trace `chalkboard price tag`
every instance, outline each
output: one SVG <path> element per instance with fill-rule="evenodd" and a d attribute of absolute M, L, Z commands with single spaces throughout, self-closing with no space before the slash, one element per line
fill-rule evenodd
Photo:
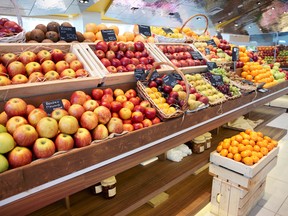
<path fill-rule="evenodd" d="M 205 42 L 209 45 L 212 45 L 213 47 L 217 47 L 217 46 L 214 40 L 212 39 Z"/>
<path fill-rule="evenodd" d="M 60 40 L 63 40 L 68 42 L 72 41 L 76 41 L 78 40 L 76 32 L 76 28 L 74 27 L 70 27 L 60 26 L 59 28 L 59 32 Z"/>
<path fill-rule="evenodd" d="M 56 100 L 46 101 L 42 103 L 44 107 L 44 109 L 47 114 L 51 114 L 56 108 L 60 108 L 64 109 L 64 106 L 61 99 Z"/>
<path fill-rule="evenodd" d="M 174 87 L 177 83 L 177 79 L 171 74 L 168 75 L 163 78 L 163 83 L 172 87 Z"/>
<path fill-rule="evenodd" d="M 166 34 L 173 33 L 174 33 L 172 29 L 168 28 L 163 28 L 165 27 L 162 28 Z"/>
<path fill-rule="evenodd" d="M 203 60 L 203 58 L 201 54 L 197 51 L 190 51 L 190 53 L 193 59 L 196 60 Z"/>
<path fill-rule="evenodd" d="M 105 30 L 101 30 L 101 33 L 105 42 L 113 41 L 117 41 L 117 39 L 115 33 L 113 29 L 103 29 Z"/>
<path fill-rule="evenodd" d="M 205 51 L 206 55 L 210 55 L 210 49 L 209 48 L 205 48 Z"/>
<path fill-rule="evenodd" d="M 214 70 L 212 69 L 217 68 L 217 64 L 214 62 L 208 62 L 206 63 L 209 71 Z"/>
<path fill-rule="evenodd" d="M 182 78 L 180 74 L 172 73 L 172 77 L 173 76 L 178 80 L 182 80 Z"/>
<path fill-rule="evenodd" d="M 159 77 L 159 73 L 155 70 L 152 74 L 150 78 L 150 80 L 154 80 Z"/>
<path fill-rule="evenodd" d="M 144 69 L 143 69 L 138 68 L 134 70 L 134 77 L 135 77 L 137 81 L 144 81 L 146 79 L 147 75 L 148 74 L 146 74 Z"/>
<path fill-rule="evenodd" d="M 232 61 L 237 61 L 239 58 L 239 48 L 237 47 L 233 47 L 232 52 Z"/>
<path fill-rule="evenodd" d="M 151 31 L 150 26 L 142 25 L 138 25 L 139 29 L 139 33 L 144 35 L 147 36 L 151 36 Z"/>
<path fill-rule="evenodd" d="M 224 84 L 223 79 L 224 78 L 220 75 L 215 75 L 213 73 L 210 79 L 210 83 L 211 82 L 213 86 L 220 86 Z"/>

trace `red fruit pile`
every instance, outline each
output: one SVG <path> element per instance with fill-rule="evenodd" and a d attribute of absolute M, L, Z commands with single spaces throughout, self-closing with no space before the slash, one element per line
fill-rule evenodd
<path fill-rule="evenodd" d="M 23 31 L 22 27 L 15 22 L 10 20 L 6 18 L 1 18 L 0 21 L 0 38 L 3 37 L 7 37 L 12 36 L 19 33 Z"/>

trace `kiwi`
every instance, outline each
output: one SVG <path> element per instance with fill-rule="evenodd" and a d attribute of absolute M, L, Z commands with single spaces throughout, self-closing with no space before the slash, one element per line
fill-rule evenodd
<path fill-rule="evenodd" d="M 30 41 L 30 36 L 31 32 L 29 30 L 28 33 L 27 31 L 25 35 L 26 41 Z"/>
<path fill-rule="evenodd" d="M 74 27 L 68 22 L 63 22 L 61 25 L 61 26 L 68 27 Z"/>
<path fill-rule="evenodd" d="M 45 39 L 45 35 L 43 31 L 39 29 L 33 29 L 30 34 L 30 39 L 33 40 L 38 41 L 36 42 L 41 42 Z"/>
<path fill-rule="evenodd" d="M 60 26 L 58 22 L 52 21 L 53 22 L 49 22 L 47 25 L 47 31 L 53 31 L 58 33 L 59 31 L 59 26 Z"/>
<path fill-rule="evenodd" d="M 42 43 L 52 43 L 54 42 L 50 39 L 47 39 L 47 38 L 43 40 Z"/>
<path fill-rule="evenodd" d="M 55 42 L 59 41 L 59 36 L 57 32 L 53 31 L 48 31 L 46 34 L 46 38 L 52 40 L 54 42 Z"/>
<path fill-rule="evenodd" d="M 35 29 L 39 29 L 43 31 L 45 35 L 47 31 L 47 29 L 46 25 L 42 24 L 37 24 L 39 25 L 36 25 Z"/>
<path fill-rule="evenodd" d="M 81 42 L 83 42 L 85 39 L 82 33 L 78 31 L 76 33 L 78 41 Z"/>

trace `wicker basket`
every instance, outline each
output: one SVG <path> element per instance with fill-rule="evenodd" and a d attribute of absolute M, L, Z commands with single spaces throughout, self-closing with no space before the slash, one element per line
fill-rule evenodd
<path fill-rule="evenodd" d="M 142 81 L 137 81 L 137 91 L 140 97 L 145 100 L 148 100 L 152 106 L 153 107 L 156 109 L 158 117 L 163 121 L 180 116 L 184 114 L 188 107 L 187 104 L 189 96 L 189 84 L 184 75 L 177 67 L 170 63 L 166 62 L 158 62 L 151 68 L 150 72 L 147 77 L 146 80 Z M 151 98 L 146 92 L 145 89 L 146 88 L 148 83 L 151 76 L 154 71 L 159 65 L 167 65 L 173 68 L 181 77 L 184 81 L 186 86 L 186 96 L 184 104 L 181 108 L 177 109 L 176 108 L 176 112 L 169 114 L 164 113 L 158 106 Z"/>
<path fill-rule="evenodd" d="M 179 31 L 181 33 L 185 35 L 186 37 L 186 42 L 193 42 L 197 40 L 199 39 L 197 38 L 201 35 L 205 34 L 206 30 L 207 32 L 208 26 L 208 20 L 207 16 L 206 16 L 203 14 L 196 14 L 192 16 L 187 19 L 182 26 Z M 203 33 L 199 34 L 198 34 L 194 32 L 197 37 L 190 36 L 186 35 L 183 31 L 182 33 L 183 29 L 189 21 L 196 17 L 200 17 L 199 16 L 203 17 L 205 20 L 206 25 L 205 26 Z"/>

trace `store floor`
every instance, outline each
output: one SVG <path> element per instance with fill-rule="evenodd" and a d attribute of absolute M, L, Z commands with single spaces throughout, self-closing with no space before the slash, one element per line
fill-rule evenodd
<path fill-rule="evenodd" d="M 265 192 L 264 196 L 251 211 L 248 216 L 287 216 L 288 214 L 288 161 L 288 134 L 279 141 L 280 148 L 280 152 L 279 150 L 277 165 L 270 171 L 266 180 L 266 185 Z M 280 116 L 268 124 L 269 126 L 286 129 L 288 130 L 288 113 L 285 113 Z M 201 211 L 196 214 L 196 216 L 210 216 L 215 215 L 210 213 L 210 203 L 201 210 Z"/>

